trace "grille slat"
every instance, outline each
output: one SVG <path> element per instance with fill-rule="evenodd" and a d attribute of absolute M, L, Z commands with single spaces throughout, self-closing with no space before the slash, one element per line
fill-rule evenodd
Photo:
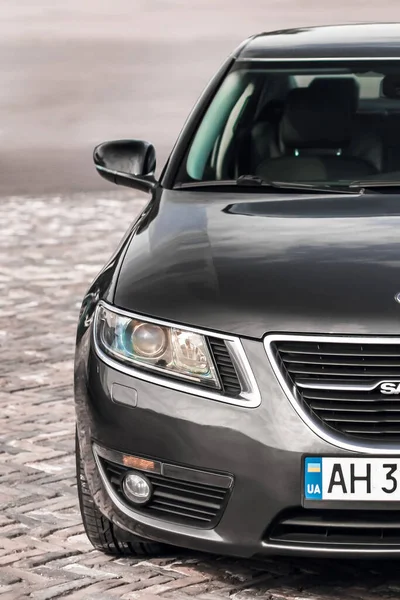
<path fill-rule="evenodd" d="M 167 485 L 173 487 L 177 487 L 182 488 L 186 490 L 192 490 L 194 493 L 199 492 L 206 490 L 207 495 L 210 493 L 224 494 L 224 491 L 220 488 L 214 486 L 202 484 L 175 479 L 161 475 L 151 474 L 152 482 L 158 485 Z"/>
<path fill-rule="evenodd" d="M 224 378 L 224 387 L 234 387 L 236 383 L 236 378 L 232 376 L 225 375 Z"/>
<path fill-rule="evenodd" d="M 219 366 L 219 371 L 222 375 L 226 374 L 228 376 L 236 376 L 236 373 L 233 367 L 229 365 L 221 364 Z"/>
<path fill-rule="evenodd" d="M 400 415 L 394 416 L 385 415 L 378 413 L 372 414 L 365 414 L 360 411 L 358 413 L 354 413 L 354 415 L 344 414 L 339 414 L 339 411 L 327 413 L 324 414 L 324 420 L 328 422 L 332 422 L 337 423 L 341 422 L 346 423 L 370 423 L 375 424 L 396 423 L 400 423 Z"/>
<path fill-rule="evenodd" d="M 389 529 L 395 527 L 400 529 L 400 520 L 397 515 L 390 515 L 391 518 L 385 519 L 380 515 L 371 521 L 368 517 L 359 516 L 357 520 L 352 516 L 351 521 L 346 514 L 342 517 L 336 513 L 334 519 L 328 515 L 324 516 L 320 513 L 312 514 L 301 513 L 297 515 L 286 519 L 281 523 L 287 526 L 301 526 L 308 527 L 323 526 L 327 528 L 341 528 L 350 526 L 355 529 L 374 529 L 378 528 L 383 529 Z"/>
<path fill-rule="evenodd" d="M 396 344 L 388 342 L 388 347 L 384 344 L 373 344 L 369 343 L 361 344 L 356 344 L 349 342 L 350 338 L 343 338 L 343 342 L 338 343 L 330 342 L 324 342 L 320 343 L 314 342 L 279 342 L 280 351 L 285 353 L 298 354 L 336 355 L 349 356 L 368 356 L 391 357 L 400 357 L 400 344 Z"/>
<path fill-rule="evenodd" d="M 218 338 L 208 337 L 209 346 L 215 362 L 223 389 L 223 393 L 232 397 L 236 397 L 240 395 L 241 391 L 240 383 L 225 342 Z"/>
<path fill-rule="evenodd" d="M 184 520 L 191 519 L 189 520 L 197 521 L 206 522 L 207 524 L 211 522 L 211 519 L 202 515 L 194 514 L 189 511 L 184 510 L 170 507 L 155 502 L 150 508 L 149 512 L 157 513 L 159 512 L 171 514 L 172 520 L 176 520 L 176 517 L 180 517 Z"/>
<path fill-rule="evenodd" d="M 357 403 L 353 404 L 349 402 L 334 402 L 326 403 L 310 402 L 309 406 L 314 410 L 326 412 L 327 411 L 341 412 L 348 413 L 346 412 L 363 413 L 400 413 L 400 403 L 388 406 L 386 403 L 381 403 L 375 402 L 361 406 L 362 399 Z"/>
<path fill-rule="evenodd" d="M 387 425 L 386 427 L 384 423 L 380 423 L 378 427 L 375 423 L 373 428 L 370 426 L 359 424 L 350 423 L 343 426 L 343 430 L 348 433 L 355 434 L 368 434 L 369 437 L 378 436 L 396 436 L 400 435 L 400 426 Z"/>
<path fill-rule="evenodd" d="M 222 371 L 222 369 L 230 370 L 231 372 L 235 372 L 235 370 L 231 362 L 231 359 L 227 357 L 223 354 L 215 353 L 215 354 L 218 358 L 219 367 Z"/>
<path fill-rule="evenodd" d="M 214 517 L 215 511 L 211 509 L 209 510 L 198 508 L 192 505 L 188 505 L 181 502 L 179 498 L 173 497 L 167 494 L 164 494 L 160 497 L 157 493 L 152 504 L 152 508 L 155 508 L 157 506 L 166 506 L 180 510 L 185 510 L 189 513 L 191 513 L 194 515 L 201 515 L 205 516 L 211 520 Z"/>
<path fill-rule="evenodd" d="M 324 366 L 343 366 L 376 367 L 395 367 L 400 368 L 400 360 L 393 357 L 386 359 L 384 358 L 379 360 L 375 357 L 367 357 L 357 360 L 357 357 L 343 357 L 336 355 L 323 355 L 319 356 L 302 354 L 298 356 L 284 354 L 283 352 L 282 357 L 286 364 L 321 365 L 322 362 Z"/>
<path fill-rule="evenodd" d="M 337 339 L 330 343 L 325 336 L 321 342 L 301 340 L 285 341 L 275 340 L 271 346 L 276 362 L 290 389 L 293 390 L 294 398 L 309 415 L 318 426 L 323 425 L 328 432 L 333 430 L 341 434 L 344 438 L 369 439 L 375 442 L 400 439 L 400 394 L 387 395 L 380 392 L 379 383 L 385 381 L 400 382 L 400 345 L 397 340 L 393 343 L 390 338 L 381 343 L 355 342 L 350 338 Z M 364 388 L 343 390 L 334 389 L 341 386 Z"/>
<path fill-rule="evenodd" d="M 287 367 L 288 372 L 293 374 L 310 375 L 322 375 L 337 376 L 341 378 L 345 378 L 349 376 L 358 378 L 361 377 L 378 378 L 387 377 L 391 377 L 395 378 L 400 376 L 400 368 L 396 369 L 384 368 L 370 368 L 366 366 L 361 368 L 355 367 L 350 367 L 346 366 L 342 368 L 331 366 L 317 365 L 309 367 L 305 365 L 291 366 L 290 363 Z"/>
<path fill-rule="evenodd" d="M 208 508 L 216 510 L 219 510 L 220 505 L 217 503 L 207 502 L 203 500 L 195 499 L 189 497 L 181 498 L 183 497 L 173 493 L 162 491 L 156 488 L 154 492 L 154 496 L 157 500 L 161 498 L 181 503 L 189 504 L 201 507 Z M 214 514 L 212 510 L 210 514 Z"/>
<path fill-rule="evenodd" d="M 144 506 L 131 505 L 136 511 L 166 520 L 190 525 L 198 527 L 208 527 L 215 526 L 219 520 L 225 507 L 229 494 L 229 489 L 178 479 L 174 479 L 160 475 L 148 472 L 144 473 L 153 485 L 153 495 L 149 503 Z M 124 503 L 130 503 L 124 496 L 122 490 L 122 481 L 129 468 L 102 458 L 101 462 L 108 480 L 112 486 L 114 491 Z"/>
<path fill-rule="evenodd" d="M 170 490 L 174 490 L 178 494 L 186 496 L 197 499 L 201 501 L 203 497 L 215 499 L 217 501 L 223 500 L 225 493 L 219 493 L 211 489 L 204 491 L 200 491 L 201 488 L 193 489 L 189 486 L 188 487 L 176 485 L 169 482 L 163 482 L 158 479 L 156 480 L 153 479 L 152 484 L 157 488 L 164 488 Z"/>
<path fill-rule="evenodd" d="M 305 389 L 302 390 L 302 397 L 311 402 L 321 400 L 322 402 L 327 401 L 331 402 L 337 400 L 343 404 L 344 402 L 355 403 L 361 402 L 368 403 L 384 402 L 386 406 L 391 403 L 400 403 L 400 396 L 392 395 L 394 396 L 388 395 L 383 398 L 383 395 L 379 392 L 369 392 L 368 396 L 364 394 L 360 396 L 360 392 L 343 391 L 316 389 Z"/>

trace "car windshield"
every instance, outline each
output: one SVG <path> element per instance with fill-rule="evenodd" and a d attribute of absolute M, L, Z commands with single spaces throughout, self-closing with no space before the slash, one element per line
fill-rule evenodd
<path fill-rule="evenodd" d="M 298 182 L 331 186 L 348 186 L 357 182 L 391 183 L 395 186 L 400 180 L 400 62 L 391 60 L 329 61 L 254 61 L 237 61 L 220 86 L 199 123 L 190 143 L 176 180 L 177 185 L 194 185 L 206 182 L 245 181 L 250 176 L 266 182 Z"/>

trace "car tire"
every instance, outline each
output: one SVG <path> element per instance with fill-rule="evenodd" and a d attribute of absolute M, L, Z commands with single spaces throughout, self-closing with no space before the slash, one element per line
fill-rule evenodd
<path fill-rule="evenodd" d="M 101 513 L 95 504 L 89 489 L 83 466 L 83 462 L 80 453 L 78 438 L 76 433 L 75 442 L 77 483 L 80 510 L 85 531 L 88 538 L 94 548 L 110 555 L 121 556 L 159 556 L 166 553 L 167 546 L 138 537 L 133 534 L 129 534 L 129 541 L 123 541 L 118 538 L 118 528 L 106 517 Z"/>

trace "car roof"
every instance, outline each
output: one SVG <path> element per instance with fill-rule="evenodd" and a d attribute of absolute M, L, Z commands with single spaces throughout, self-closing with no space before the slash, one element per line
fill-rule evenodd
<path fill-rule="evenodd" d="M 400 59 L 400 23 L 366 23 L 315 27 L 307 27 L 274 31 L 258 34 L 245 41 L 237 50 L 235 54 L 237 60 L 268 60 L 335 59 L 361 59 L 370 58 L 377 59 L 381 58 Z"/>

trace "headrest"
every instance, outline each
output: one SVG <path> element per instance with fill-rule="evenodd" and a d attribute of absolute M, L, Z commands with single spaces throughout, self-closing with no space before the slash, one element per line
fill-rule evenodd
<path fill-rule="evenodd" d="M 351 77 L 330 77 L 317 77 L 310 83 L 309 88 L 313 94 L 320 94 L 325 98 L 336 101 L 341 104 L 350 106 L 350 111 L 354 113 L 358 110 L 359 94 L 359 84 L 357 80 Z"/>
<path fill-rule="evenodd" d="M 285 104 L 283 100 L 271 100 L 263 107 L 259 113 L 257 120 L 260 122 L 279 123 L 282 116 Z"/>
<path fill-rule="evenodd" d="M 389 74 L 384 77 L 381 84 L 381 94 L 388 98 L 396 99 L 400 99 L 400 75 L 396 74 Z"/>
<path fill-rule="evenodd" d="M 291 91 L 288 97 L 281 123 L 280 130 L 281 140 L 285 146 L 293 148 L 341 148 L 347 145 L 351 138 L 351 131 L 352 117 L 350 109 L 335 102 L 334 99 L 321 101 L 319 94 L 315 94 L 308 88 L 298 88 Z"/>

